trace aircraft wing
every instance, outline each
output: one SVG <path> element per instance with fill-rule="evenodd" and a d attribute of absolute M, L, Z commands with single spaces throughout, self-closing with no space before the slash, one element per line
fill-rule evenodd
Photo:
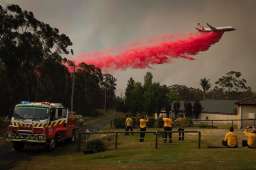
<path fill-rule="evenodd" d="M 207 23 L 206 23 L 209 28 L 214 31 L 217 31 L 217 29 L 211 25 Z"/>

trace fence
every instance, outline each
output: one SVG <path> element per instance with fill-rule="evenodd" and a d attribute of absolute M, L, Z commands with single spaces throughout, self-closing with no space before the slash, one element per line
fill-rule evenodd
<path fill-rule="evenodd" d="M 234 127 L 240 128 L 244 128 L 248 126 L 252 126 L 256 127 L 256 119 L 191 119 L 189 117 L 183 126 L 188 127 L 209 127 L 214 128 L 218 127 L 223 128 L 227 128 L 231 126 Z M 157 119 L 159 120 L 153 119 L 149 119 L 148 126 L 150 128 L 162 128 L 163 123 L 162 119 Z M 113 128 L 124 128 L 124 118 L 119 120 L 118 119 L 118 124 L 114 125 L 116 124 L 112 121 L 110 123 L 110 127 Z M 135 121 L 134 126 L 134 128 L 138 128 L 138 121 Z M 174 128 L 176 125 L 174 120 L 174 122 Z"/>
<path fill-rule="evenodd" d="M 100 132 L 100 131 L 98 132 L 79 132 L 77 139 L 77 147 L 78 151 L 81 151 L 81 147 L 84 143 L 86 145 L 88 141 L 88 137 L 91 135 L 100 134 L 109 134 L 114 136 L 114 149 L 117 149 L 118 147 L 118 134 L 124 134 L 128 132 L 122 131 L 104 131 Z M 155 140 L 154 145 L 155 149 L 158 149 L 159 147 L 159 135 L 160 135 L 167 132 L 161 131 L 148 131 L 142 132 L 138 131 L 134 131 L 131 133 L 137 134 L 144 133 L 148 134 L 152 134 L 155 135 Z M 197 142 L 199 150 L 201 147 L 201 132 L 199 131 L 184 131 L 184 134 L 192 133 L 193 134 L 197 134 L 198 136 Z M 171 133 L 179 133 L 179 131 L 171 131 Z"/>
<path fill-rule="evenodd" d="M 214 120 L 204 120 L 195 119 L 191 120 L 193 121 L 193 126 L 202 125 L 206 125 L 212 127 L 212 128 L 225 125 L 227 126 L 231 126 L 234 127 L 234 125 L 237 125 L 238 128 L 243 128 L 247 126 L 252 126 L 256 127 L 256 119 L 222 119 L 216 120 L 218 119 Z"/>

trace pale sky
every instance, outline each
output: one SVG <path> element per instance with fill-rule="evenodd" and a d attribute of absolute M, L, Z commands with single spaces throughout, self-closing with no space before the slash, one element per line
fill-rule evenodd
<path fill-rule="evenodd" d="M 73 48 L 76 54 L 101 50 L 117 47 L 150 37 L 165 34 L 175 34 L 197 32 L 194 28 L 198 22 L 205 23 L 207 22 L 215 26 L 224 26 L 229 25 L 235 27 L 237 31 L 225 33 L 221 40 L 207 51 L 203 52 L 196 56 L 194 61 L 187 61 L 182 59 L 174 60 L 170 63 L 154 66 L 149 69 L 129 69 L 122 71 L 110 71 L 117 79 L 117 92 L 119 95 L 124 93 L 127 81 L 131 77 L 138 81 L 142 81 L 146 72 L 151 71 L 154 77 L 154 80 L 166 85 L 177 84 L 182 84 L 198 88 L 200 79 L 204 77 L 209 78 L 213 83 L 222 75 L 231 70 L 240 71 L 248 82 L 255 92 L 256 86 L 255 66 L 256 48 L 256 1 L 254 0 L 149 0 L 21 0 L 0 0 L 1 4 L 15 3 L 20 5 L 23 8 L 32 11 L 37 18 L 57 28 L 70 37 L 73 43 Z"/>

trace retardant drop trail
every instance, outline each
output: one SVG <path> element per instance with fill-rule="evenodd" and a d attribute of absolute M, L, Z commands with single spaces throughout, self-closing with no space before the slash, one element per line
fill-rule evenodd
<path fill-rule="evenodd" d="M 181 58 L 189 60 L 194 60 L 193 56 L 200 52 L 208 50 L 210 46 L 219 41 L 223 34 L 223 32 L 206 32 L 200 33 L 191 34 L 183 38 L 178 39 L 174 40 L 167 40 L 165 39 L 161 42 L 157 41 L 157 43 L 150 43 L 150 45 L 145 44 L 138 47 L 132 47 L 116 54 L 108 52 L 100 52 L 92 54 L 88 54 L 82 53 L 77 56 L 73 56 L 73 60 L 76 65 L 83 63 L 95 65 L 97 67 L 103 69 L 117 69 L 138 68 L 142 68 L 149 67 L 155 64 L 161 64 L 169 62 L 172 58 Z"/>

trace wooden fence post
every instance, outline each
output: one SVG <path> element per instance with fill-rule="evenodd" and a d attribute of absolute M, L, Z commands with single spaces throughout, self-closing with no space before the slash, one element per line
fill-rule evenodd
<path fill-rule="evenodd" d="M 198 147 L 200 150 L 201 146 L 201 132 L 199 130 L 198 135 Z"/>
<path fill-rule="evenodd" d="M 117 146 L 118 142 L 117 144 L 118 140 L 118 132 L 115 132 L 115 149 L 117 149 Z"/>
<path fill-rule="evenodd" d="M 158 149 L 158 132 L 156 130 L 155 135 L 155 149 Z"/>
<path fill-rule="evenodd" d="M 212 129 L 214 127 L 213 124 L 213 120 L 211 121 L 212 123 Z"/>
<path fill-rule="evenodd" d="M 81 149 L 81 133 L 79 131 L 77 142 L 77 147 L 79 148 L 77 148 L 80 153 Z"/>

